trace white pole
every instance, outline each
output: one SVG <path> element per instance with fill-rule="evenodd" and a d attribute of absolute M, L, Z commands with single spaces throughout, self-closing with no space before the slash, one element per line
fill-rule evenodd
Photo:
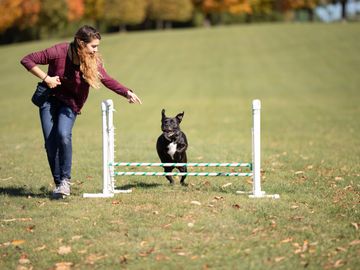
<path fill-rule="evenodd" d="M 261 104 L 260 100 L 253 100 L 252 104 L 253 124 L 252 136 L 253 166 L 253 196 L 258 197 L 263 195 L 261 188 L 261 150 L 260 141 L 261 137 L 260 124 L 260 116 Z"/>
<path fill-rule="evenodd" d="M 103 193 L 108 195 L 109 191 L 109 172 L 108 168 L 109 146 L 108 125 L 107 121 L 108 115 L 108 109 L 107 105 L 105 101 L 103 101 L 102 104 L 102 118 L 103 146 Z"/>
<path fill-rule="evenodd" d="M 102 134 L 103 156 L 103 192 L 101 193 L 85 193 L 84 192 L 83 197 L 91 198 L 104 197 L 113 197 L 114 195 L 111 188 L 111 184 L 109 168 L 108 163 L 109 165 L 109 140 L 108 125 L 108 121 L 109 109 L 108 111 L 109 100 L 101 102 L 102 120 Z M 111 103 L 112 105 L 112 100 Z"/>
<path fill-rule="evenodd" d="M 253 174 L 253 190 L 252 195 L 249 195 L 250 198 L 268 198 L 279 199 L 280 197 L 278 194 L 266 195 L 264 191 L 261 190 L 261 142 L 260 144 L 261 138 L 261 127 L 260 129 L 261 121 L 260 115 L 261 109 L 261 101 L 257 99 L 252 102 L 253 125 L 252 132 L 252 146 L 253 162 L 252 166 Z"/>

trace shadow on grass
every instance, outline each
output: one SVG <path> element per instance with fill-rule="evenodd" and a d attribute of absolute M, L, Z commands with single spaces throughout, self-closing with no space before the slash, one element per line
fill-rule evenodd
<path fill-rule="evenodd" d="M 51 194 L 45 187 L 41 187 L 39 191 L 37 192 L 32 191 L 34 190 L 23 188 L 25 187 L 0 187 L 0 195 L 6 195 L 16 197 L 25 197 L 42 198 L 46 198 L 50 196 Z"/>
<path fill-rule="evenodd" d="M 137 183 L 128 184 L 120 186 L 117 186 L 116 189 L 120 189 L 123 190 L 135 188 L 142 189 L 149 189 L 156 188 L 160 186 L 162 186 L 162 184 L 155 183 L 139 182 L 135 182 Z"/>

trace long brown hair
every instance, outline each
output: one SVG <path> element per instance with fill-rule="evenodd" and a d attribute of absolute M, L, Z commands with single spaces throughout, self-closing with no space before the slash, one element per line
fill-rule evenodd
<path fill-rule="evenodd" d="M 80 62 L 80 70 L 83 74 L 85 81 L 92 87 L 97 89 L 101 87 L 100 86 L 101 75 L 98 70 L 98 66 L 102 65 L 103 61 L 101 55 L 97 52 L 93 54 L 90 54 L 85 51 L 86 45 L 95 39 L 101 39 L 100 33 L 94 28 L 90 26 L 86 25 L 80 28 L 76 33 L 74 39 L 74 44 L 76 49 L 76 53 L 78 54 Z"/>

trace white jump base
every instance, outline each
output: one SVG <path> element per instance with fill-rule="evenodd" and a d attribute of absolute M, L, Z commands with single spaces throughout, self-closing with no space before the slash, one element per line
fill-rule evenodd
<path fill-rule="evenodd" d="M 113 114 L 114 108 L 113 101 L 109 99 L 101 102 L 102 116 L 103 150 L 103 193 L 84 193 L 82 197 L 89 198 L 105 198 L 112 197 L 117 193 L 131 193 L 132 189 L 124 190 L 115 189 L 115 176 L 176 176 L 202 176 L 227 177 L 231 176 L 246 177 L 252 177 L 253 181 L 253 186 L 252 191 L 237 191 L 236 194 L 247 194 L 251 198 L 270 198 L 277 199 L 281 197 L 277 194 L 270 195 L 261 190 L 261 179 L 260 164 L 261 160 L 260 139 L 260 116 L 261 104 L 260 100 L 253 100 L 252 105 L 253 126 L 252 129 L 252 163 L 165 163 L 137 162 L 114 162 L 114 135 Z M 247 167 L 252 172 L 119 172 L 115 171 L 115 167 L 182 167 Z"/>

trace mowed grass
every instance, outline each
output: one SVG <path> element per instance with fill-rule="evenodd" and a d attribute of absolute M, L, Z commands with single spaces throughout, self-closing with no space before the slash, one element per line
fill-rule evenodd
<path fill-rule="evenodd" d="M 111 75 L 134 90 L 143 99 L 143 105 L 131 105 L 107 89 L 93 90 L 73 130 L 73 176 L 72 196 L 64 200 L 51 200 L 52 181 L 45 155 L 37 108 L 29 102 L 37 81 L 18 62 L 27 53 L 45 48 L 60 40 L 53 40 L 0 47 L 0 81 L 2 113 L 0 119 L 0 269 L 89 269 L 354 269 L 358 269 L 360 261 L 359 206 L 360 154 L 360 24 L 275 24 L 221 28 L 104 35 L 101 46 L 106 68 Z M 262 100 L 262 187 L 268 194 L 279 193 L 281 200 L 251 199 L 236 194 L 236 190 L 251 190 L 251 178 L 223 178 L 187 177 L 188 187 L 170 186 L 164 177 L 117 177 L 118 188 L 133 188 L 133 192 L 107 199 L 82 199 L 83 192 L 101 192 L 102 156 L 100 102 L 110 98 L 115 101 L 116 161 L 158 162 L 155 145 L 160 132 L 160 112 L 163 107 L 170 116 L 185 111 L 182 127 L 189 140 L 188 156 L 190 162 L 247 162 L 251 160 L 251 101 L 256 98 Z"/>

